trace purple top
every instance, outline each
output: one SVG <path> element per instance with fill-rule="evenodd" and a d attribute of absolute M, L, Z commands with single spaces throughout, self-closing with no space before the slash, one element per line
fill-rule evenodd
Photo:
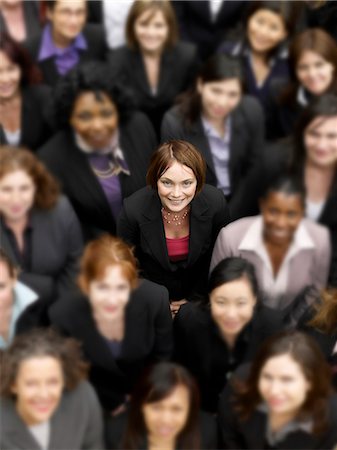
<path fill-rule="evenodd" d="M 71 69 L 79 62 L 79 50 L 87 50 L 87 43 L 85 38 L 82 33 L 78 34 L 70 46 L 62 49 L 55 46 L 52 36 L 51 25 L 47 24 L 43 31 L 40 49 L 38 57 L 38 61 L 42 61 L 50 57 L 54 57 L 55 63 L 59 74 L 64 75 Z"/>

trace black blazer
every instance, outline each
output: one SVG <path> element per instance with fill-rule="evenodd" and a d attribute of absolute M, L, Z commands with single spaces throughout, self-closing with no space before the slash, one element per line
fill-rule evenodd
<path fill-rule="evenodd" d="M 38 155 L 48 168 L 60 181 L 64 191 L 70 200 L 81 222 L 86 239 L 91 239 L 103 232 L 115 233 L 115 221 L 104 192 L 88 161 L 86 154 L 77 147 L 72 130 L 68 129 L 60 132 L 56 135 L 39 150 Z M 122 150 L 131 175 L 120 174 L 119 178 L 123 199 L 146 185 L 145 178 L 151 154 L 156 149 L 156 141 L 153 129 L 148 119 L 142 113 L 134 113 L 127 122 L 120 124 L 120 146 Z"/>
<path fill-rule="evenodd" d="M 229 222 L 228 208 L 224 196 L 221 191 L 212 186 L 205 185 L 201 192 L 194 198 L 191 204 L 190 223 L 189 252 L 187 260 L 175 263 L 169 261 L 161 210 L 161 205 L 158 193 L 148 187 L 140 190 L 124 201 L 124 207 L 118 221 L 116 234 L 135 247 L 136 253 L 143 276 L 167 287 L 171 300 L 189 298 L 196 294 L 203 293 L 206 288 L 210 260 L 214 244 L 219 230 Z"/>
<path fill-rule="evenodd" d="M 163 287 L 146 280 L 141 280 L 138 288 L 132 293 L 126 309 L 125 324 L 125 336 L 122 346 L 121 355 L 116 359 L 111 352 L 106 341 L 99 332 L 94 321 L 88 298 L 80 294 L 61 298 L 50 308 L 49 317 L 52 325 L 64 334 L 78 339 L 82 344 L 84 353 L 91 366 L 89 376 L 91 382 L 95 388 L 102 404 L 105 409 L 112 410 L 125 401 L 125 395 L 129 393 L 144 367 L 152 362 L 169 359 L 172 351 L 172 321 L 169 306 L 167 290 Z"/>
<path fill-rule="evenodd" d="M 39 15 L 39 2 L 35 0 L 31 0 L 29 1 L 23 1 L 23 12 L 27 38 L 29 38 L 39 33 L 41 26 L 41 21 Z M 0 10 L 0 31 L 8 31 L 7 25 Z"/>
<path fill-rule="evenodd" d="M 261 449 L 269 450 L 273 449 L 282 450 L 332 450 L 336 444 L 337 440 L 337 393 L 331 394 L 327 401 L 328 417 L 329 422 L 327 430 L 321 436 L 316 436 L 303 430 L 298 430 L 288 433 L 283 440 L 274 446 L 270 446 L 266 441 L 267 419 L 267 414 L 257 409 L 252 414 L 246 421 L 239 421 L 237 414 L 233 407 L 232 399 L 233 391 L 229 383 L 221 396 L 219 404 L 219 416 L 218 414 L 221 448 L 242 450 Z M 243 371 L 248 373 L 246 366 Z M 240 377 L 242 380 L 242 373 Z"/>
<path fill-rule="evenodd" d="M 122 439 L 126 428 L 128 416 L 128 412 L 125 412 L 114 417 L 109 417 L 105 424 L 105 435 L 107 447 L 112 450 L 122 448 Z M 217 437 L 217 430 L 215 417 L 210 414 L 200 410 L 199 417 L 199 424 L 201 444 L 201 449 L 213 450 L 218 448 Z M 145 450 L 148 446 L 147 439 L 144 437 L 144 444 L 141 448 Z"/>
<path fill-rule="evenodd" d="M 267 185 L 279 175 L 286 172 L 293 144 L 291 140 L 282 140 L 282 141 L 266 147 L 263 152 L 260 160 L 247 178 L 241 189 L 239 194 L 231 201 L 230 206 L 231 219 L 234 220 L 244 217 L 259 214 L 259 209 L 258 200 Z M 332 258 L 329 282 L 332 286 L 337 286 L 337 189 L 337 174 L 333 185 L 322 212 L 317 222 L 324 225 L 329 229 L 332 243 Z M 300 176 L 304 176 L 301 172 Z"/>
<path fill-rule="evenodd" d="M 230 180 L 232 193 L 235 193 L 253 165 L 258 160 L 263 148 L 264 138 L 264 118 L 262 109 L 257 100 L 249 96 L 244 96 L 238 107 L 232 112 L 231 117 L 232 122 L 231 131 L 229 170 Z M 190 126 L 186 125 L 185 121 L 180 112 L 178 106 L 175 106 L 166 113 L 163 119 L 161 130 L 161 140 L 166 141 L 170 139 L 182 139 L 194 144 L 204 157 L 207 163 L 206 183 L 216 186 L 217 182 L 214 164 L 209 143 L 204 131 L 201 118 Z"/>
<path fill-rule="evenodd" d="M 31 263 L 31 267 L 29 271 L 20 270 L 19 275 L 19 280 L 35 291 L 41 297 L 48 299 L 52 299 L 59 295 L 64 295 L 75 288 L 75 280 L 77 273 L 77 266 L 78 260 L 82 253 L 83 247 L 82 234 L 78 220 L 68 200 L 64 197 L 60 197 L 56 206 L 49 210 L 42 210 L 37 208 L 33 208 L 30 214 L 29 222 L 32 228 Z M 15 265 L 19 266 L 11 243 L 3 229 L 2 218 L 0 224 L 1 247 L 13 261 Z"/>
<path fill-rule="evenodd" d="M 30 86 L 22 89 L 21 129 L 21 137 L 18 145 L 26 147 L 34 152 L 52 136 L 53 132 L 50 119 L 48 117 L 48 106 L 51 92 L 49 86 Z M 8 144 L 3 128 L 2 124 L 0 124 L 0 141 L 1 145 Z"/>
<path fill-rule="evenodd" d="M 161 59 L 158 90 L 154 96 L 151 92 L 141 54 L 138 50 L 132 50 L 126 46 L 121 47 L 111 51 L 109 55 L 109 60 L 111 76 L 114 76 L 133 91 L 133 94 L 139 108 L 148 115 L 158 135 L 160 134 L 160 127 L 163 115 L 172 105 L 174 100 L 177 95 L 188 87 L 194 78 L 198 67 L 197 52 L 194 45 L 187 43 L 180 42 L 171 49 L 165 50 Z"/>
<path fill-rule="evenodd" d="M 79 63 L 80 63 L 92 60 L 99 60 L 104 61 L 107 54 L 107 47 L 104 29 L 102 26 L 95 24 L 87 24 L 84 28 L 82 32 L 87 43 L 87 50 L 79 50 Z M 54 86 L 61 77 L 61 76 L 58 72 L 53 56 L 42 61 L 38 61 L 39 52 L 42 42 L 42 31 L 39 34 L 27 40 L 24 44 L 33 59 L 40 69 L 43 75 L 43 82 L 49 85 Z"/>
<path fill-rule="evenodd" d="M 232 372 L 239 364 L 252 360 L 256 352 L 264 340 L 282 328 L 282 319 L 277 311 L 268 308 L 260 305 L 255 312 L 252 321 L 242 330 L 232 351 L 230 351 L 222 337 L 217 326 L 212 318 L 208 307 L 192 303 L 189 303 L 181 307 L 174 321 L 174 360 L 187 368 L 195 377 L 199 384 L 203 409 L 213 413 L 217 411 L 218 398 Z"/>

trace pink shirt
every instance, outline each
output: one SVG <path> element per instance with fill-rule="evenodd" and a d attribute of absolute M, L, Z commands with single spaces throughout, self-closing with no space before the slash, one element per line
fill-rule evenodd
<path fill-rule="evenodd" d="M 189 235 L 186 236 L 181 238 L 166 238 L 166 241 L 169 259 L 174 262 L 175 261 L 183 260 L 187 258 L 189 249 Z"/>

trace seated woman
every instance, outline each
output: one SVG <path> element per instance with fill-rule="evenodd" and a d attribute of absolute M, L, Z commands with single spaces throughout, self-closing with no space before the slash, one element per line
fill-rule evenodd
<path fill-rule="evenodd" d="M 245 74 L 245 81 L 247 89 L 247 93 L 256 97 L 260 102 L 264 109 L 267 107 L 270 93 L 269 92 L 272 80 L 282 78 L 287 80 L 289 76 L 288 55 L 286 44 L 288 38 L 293 34 L 297 17 L 298 2 L 286 1 L 280 1 L 256 1 L 250 2 L 250 6 L 244 20 L 244 27 L 239 39 L 227 40 L 219 47 L 219 52 L 241 57 Z"/>
<path fill-rule="evenodd" d="M 180 305 L 193 297 L 206 291 L 208 270 L 214 243 L 220 229 L 229 222 L 228 208 L 223 193 L 212 186 L 204 185 L 206 165 L 201 153 L 191 144 L 185 141 L 176 140 L 162 144 L 152 157 L 147 174 L 147 187 L 140 190 L 124 201 L 124 206 L 119 219 L 117 230 L 118 235 L 134 246 L 143 276 L 168 288 L 173 315 L 178 310 Z"/>
<path fill-rule="evenodd" d="M 87 366 L 81 358 L 81 352 L 79 344 L 74 340 L 62 338 L 50 330 L 35 330 L 29 333 L 16 337 L 12 344 L 2 356 L 0 361 L 1 367 L 1 397 L 0 406 L 1 422 L 0 445 L 2 449 L 18 448 L 51 450 L 58 449 L 97 450 L 103 448 L 103 434 L 102 413 L 96 396 L 92 387 L 85 381 Z"/>
<path fill-rule="evenodd" d="M 0 224 L 1 246 L 11 259 L 14 265 L 20 268 L 19 279 L 35 291 L 41 297 L 52 300 L 58 295 L 64 294 L 75 287 L 75 279 L 77 272 L 77 261 L 82 252 L 83 244 L 80 226 L 77 218 L 67 199 L 59 194 L 57 183 L 44 166 L 29 150 L 4 146 L 0 148 Z"/>
<path fill-rule="evenodd" d="M 264 301 L 269 307 L 290 313 L 295 297 L 308 286 L 313 286 L 319 290 L 326 287 L 330 266 L 331 245 L 327 228 L 317 224 L 309 219 L 304 218 L 305 193 L 302 182 L 296 177 L 290 177 L 282 176 L 273 181 L 267 188 L 260 200 L 260 215 L 239 219 L 221 230 L 215 245 L 212 257 L 211 268 L 224 258 L 231 256 L 240 256 L 245 258 L 253 264 L 255 268 L 260 287 L 264 294 Z"/>
<path fill-rule="evenodd" d="M 172 322 L 170 314 L 168 296 L 166 289 L 146 280 L 138 280 L 136 260 L 130 248 L 120 240 L 107 234 L 88 244 L 82 257 L 79 281 L 81 293 L 62 297 L 49 310 L 50 323 L 66 335 L 74 337 L 80 341 L 86 358 L 90 364 L 90 379 L 97 392 L 104 409 L 117 412 L 122 407 L 141 371 L 148 363 L 169 359 L 172 349 Z"/>
<path fill-rule="evenodd" d="M 86 239 L 91 239 L 104 232 L 115 233 L 115 222 L 121 208 L 123 198 L 128 196 L 145 185 L 145 176 L 150 157 L 156 146 L 156 138 L 150 122 L 143 114 L 133 111 L 131 101 L 124 88 L 113 81 L 105 66 L 92 62 L 76 68 L 59 83 L 55 92 L 54 106 L 57 123 L 64 128 L 40 149 L 39 156 L 61 183 L 65 193 L 69 198 L 81 222 Z"/>
<path fill-rule="evenodd" d="M 322 449 L 331 450 L 337 442 L 337 394 L 331 391 L 331 372 L 317 345 L 310 337 L 298 332 L 277 335 L 269 339 L 260 350 L 251 367 L 248 376 L 244 377 L 244 373 L 237 374 L 237 379 L 233 378 L 233 387 L 227 387 L 219 403 L 219 416 L 220 434 L 222 443 L 221 448 L 232 449 L 288 449 L 305 450 Z"/>
<path fill-rule="evenodd" d="M 329 281 L 331 285 L 337 286 L 337 145 L 337 95 L 331 94 L 324 94 L 311 102 L 302 112 L 295 131 L 292 137 L 272 146 L 267 146 L 259 161 L 247 179 L 238 196 L 231 203 L 231 218 L 236 219 L 258 213 L 258 200 L 267 185 L 281 173 L 287 172 L 296 174 L 303 180 L 306 189 L 305 200 L 305 213 L 308 218 L 328 227 L 333 248 L 332 259 Z"/>
<path fill-rule="evenodd" d="M 322 95 L 326 93 L 337 93 L 337 44 L 331 36 L 319 28 L 314 29 L 309 29 L 297 35 L 290 44 L 289 51 L 289 61 L 291 78 L 288 83 L 283 80 L 275 80 L 271 86 L 270 105 L 268 106 L 267 121 L 267 139 L 275 139 L 290 135 L 294 130 L 297 121 L 302 111 L 308 104 L 311 99 Z"/>
<path fill-rule="evenodd" d="M 132 89 L 139 108 L 148 115 L 159 137 L 162 118 L 167 109 L 171 107 L 176 96 L 188 87 L 195 75 L 198 63 L 196 46 L 190 43 L 178 42 L 177 35 L 177 24 L 175 15 L 171 2 L 154 0 L 139 0 L 134 2 L 130 9 L 126 25 L 126 34 L 127 44 L 111 52 L 110 57 L 110 72 L 112 76 L 116 76 L 127 86 Z"/>
<path fill-rule="evenodd" d="M 189 373 L 181 366 L 171 363 L 160 363 L 147 369 L 138 382 L 132 395 L 128 411 L 113 418 L 107 425 L 107 446 L 111 449 L 123 448 L 127 450 L 150 449 L 172 450 L 177 449 L 212 449 L 217 448 L 217 432 L 214 418 L 210 415 L 199 411 L 199 394 L 197 385 Z"/>
<path fill-rule="evenodd" d="M 218 264 L 211 273 L 208 286 L 209 294 L 209 301 L 201 304 L 190 303 L 182 306 L 174 322 L 174 359 L 190 370 L 197 380 L 201 391 L 201 404 L 203 409 L 212 413 L 216 412 L 219 394 L 224 387 L 232 372 L 239 364 L 251 360 L 264 339 L 281 329 L 282 321 L 277 313 L 264 307 L 258 300 L 259 295 L 257 282 L 253 265 L 244 259 L 233 257 L 225 259 Z"/>
<path fill-rule="evenodd" d="M 47 108 L 50 92 L 48 87 L 38 85 L 41 77 L 37 69 L 33 64 L 24 48 L 2 31 L 0 34 L 0 141 L 1 145 L 5 144 L 12 145 L 24 145 L 34 151 L 47 140 L 52 134 L 51 122 L 48 116 Z"/>
<path fill-rule="evenodd" d="M 172 139 L 183 139 L 193 144 L 203 155 L 207 163 L 206 182 L 215 186 L 222 190 L 226 196 L 234 195 L 241 183 L 261 153 L 264 141 L 264 120 L 262 108 L 256 99 L 242 94 L 243 76 L 239 60 L 225 55 L 215 55 L 203 65 L 193 87 L 180 97 L 179 104 L 170 109 L 164 116 L 161 131 L 161 138 L 162 142 Z"/>

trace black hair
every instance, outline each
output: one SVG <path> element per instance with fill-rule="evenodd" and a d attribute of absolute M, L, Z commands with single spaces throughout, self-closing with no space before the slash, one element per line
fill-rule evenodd
<path fill-rule="evenodd" d="M 302 204 L 304 207 L 306 195 L 306 190 L 304 184 L 303 178 L 297 175 L 281 174 L 266 186 L 261 196 L 262 199 L 266 199 L 270 193 L 275 192 L 282 193 L 288 196 L 293 195 L 299 195 L 301 198 Z"/>

